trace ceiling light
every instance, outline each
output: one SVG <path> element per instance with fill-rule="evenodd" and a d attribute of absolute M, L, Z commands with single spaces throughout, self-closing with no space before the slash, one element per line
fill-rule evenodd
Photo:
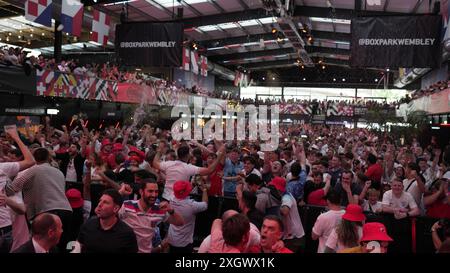
<path fill-rule="evenodd" d="M 375 78 L 375 82 L 378 82 L 378 80 L 379 79 Z"/>
<path fill-rule="evenodd" d="M 303 65 L 302 64 L 301 69 L 304 69 L 306 67 Z"/>
<path fill-rule="evenodd" d="M 262 77 L 262 80 L 265 81 L 265 77 Z"/>
<path fill-rule="evenodd" d="M 388 68 L 385 70 L 388 72 L 391 70 Z"/>
<path fill-rule="evenodd" d="M 273 77 L 272 76 L 272 80 L 275 80 L 277 78 Z"/>
<path fill-rule="evenodd" d="M 11 31 L 10 33 L 8 33 L 9 36 L 13 36 L 12 35 Z"/>
<path fill-rule="evenodd" d="M 33 36 L 33 34 L 30 34 L 31 39 Z"/>
<path fill-rule="evenodd" d="M 276 27 L 275 29 L 274 27 L 272 30 L 272 33 L 276 33 L 277 31 Z"/>
<path fill-rule="evenodd" d="M 347 80 L 344 78 L 341 80 L 344 82 Z"/>
<path fill-rule="evenodd" d="M 306 81 L 306 78 L 303 78 L 303 81 Z"/>
<path fill-rule="evenodd" d="M 45 36 L 44 32 L 43 34 L 42 32 L 42 36 Z"/>
<path fill-rule="evenodd" d="M 333 78 L 334 83 L 336 80 L 336 78 Z"/>
<path fill-rule="evenodd" d="M 322 65 L 322 70 L 325 70 L 326 66 L 324 65 Z"/>
<path fill-rule="evenodd" d="M 18 39 L 21 39 L 22 38 L 20 34 L 18 37 Z"/>

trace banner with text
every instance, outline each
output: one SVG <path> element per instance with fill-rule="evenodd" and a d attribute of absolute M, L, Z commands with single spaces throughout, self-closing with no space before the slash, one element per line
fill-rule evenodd
<path fill-rule="evenodd" d="M 421 16 L 391 16 L 369 17 L 359 17 L 352 19 L 351 26 L 351 32 L 352 36 L 351 45 L 351 66 L 356 67 L 366 67 L 397 68 L 401 67 L 432 68 L 440 67 L 442 51 L 441 50 L 441 40 L 442 18 L 440 15 L 423 15 Z"/>
<path fill-rule="evenodd" d="M 179 67 L 182 63 L 183 25 L 180 23 L 158 23 L 139 22 L 122 24 L 116 26 L 116 51 L 121 63 L 125 65 L 136 66 L 159 67 Z"/>

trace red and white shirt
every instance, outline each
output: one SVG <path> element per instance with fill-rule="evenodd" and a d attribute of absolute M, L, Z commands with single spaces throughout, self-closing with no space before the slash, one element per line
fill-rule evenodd
<path fill-rule="evenodd" d="M 146 212 L 141 209 L 139 205 L 138 200 L 126 200 L 119 211 L 119 218 L 132 228 L 136 236 L 139 250 L 138 253 L 151 253 L 152 247 L 152 241 L 155 234 L 155 229 L 159 223 L 164 222 L 169 218 L 169 214 L 165 211 L 159 209 L 159 202 L 158 202 Z"/>

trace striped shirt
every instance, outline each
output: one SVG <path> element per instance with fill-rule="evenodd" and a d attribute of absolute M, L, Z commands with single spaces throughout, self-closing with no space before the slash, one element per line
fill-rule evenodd
<path fill-rule="evenodd" d="M 41 213 L 53 210 L 62 210 L 73 211 L 65 195 L 65 178 L 62 172 L 58 169 L 53 167 L 47 163 L 43 164 L 39 164 L 19 173 L 14 180 L 6 185 L 5 190 L 7 195 L 10 196 L 18 192 L 23 191 L 23 198 L 28 212 L 26 212 L 28 220 L 32 220 L 37 215 Z"/>
<path fill-rule="evenodd" d="M 119 218 L 132 228 L 135 234 L 138 242 L 139 253 L 151 253 L 152 247 L 152 241 L 155 234 L 155 229 L 159 223 L 164 222 L 169 218 L 169 214 L 165 211 L 159 210 L 159 202 L 157 201 L 154 206 L 150 208 L 147 212 L 142 211 L 139 205 L 138 200 L 129 200 L 124 202 L 119 212 Z"/>

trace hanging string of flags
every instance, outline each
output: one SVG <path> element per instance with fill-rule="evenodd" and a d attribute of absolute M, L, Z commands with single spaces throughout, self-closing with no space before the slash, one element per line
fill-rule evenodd
<path fill-rule="evenodd" d="M 190 71 L 196 75 L 200 74 L 202 76 L 207 77 L 208 73 L 208 62 L 207 57 L 203 55 L 199 56 L 197 51 L 191 50 L 187 48 L 183 48 L 182 63 L 182 67 L 180 68 L 186 71 Z"/>
<path fill-rule="evenodd" d="M 71 34 L 80 38 L 82 27 L 84 5 L 78 0 L 62 0 L 60 21 L 63 26 L 63 31 Z M 27 0 L 25 3 L 25 18 L 30 21 L 49 27 L 52 27 L 52 11 L 53 5 L 52 0 Z M 105 46 L 107 45 L 110 27 L 110 17 L 104 13 L 94 9 L 91 33 L 91 40 Z"/>

